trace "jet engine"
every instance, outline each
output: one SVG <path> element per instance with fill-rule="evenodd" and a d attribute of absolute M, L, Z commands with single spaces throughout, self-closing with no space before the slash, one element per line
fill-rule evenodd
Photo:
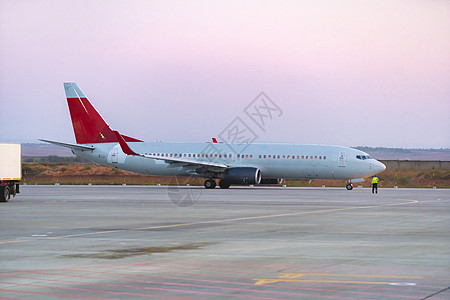
<path fill-rule="evenodd" d="M 273 184 L 280 184 L 284 181 L 283 180 L 282 178 L 263 178 L 262 180 L 261 178 L 260 184 L 264 184 L 268 185 Z"/>
<path fill-rule="evenodd" d="M 258 168 L 248 167 L 236 167 L 230 168 L 225 170 L 224 177 L 221 179 L 226 182 L 232 184 L 259 184 L 261 180 L 261 172 Z"/>

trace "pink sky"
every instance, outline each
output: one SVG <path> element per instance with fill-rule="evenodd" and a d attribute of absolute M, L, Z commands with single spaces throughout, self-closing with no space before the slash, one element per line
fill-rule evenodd
<path fill-rule="evenodd" d="M 203 142 L 219 134 L 236 116 L 245 117 L 243 110 L 262 90 L 284 111 L 281 117 L 269 123 L 265 132 L 258 132 L 260 142 L 280 142 L 399 147 L 450 148 L 450 1 L 32 1 L 2 0 L 0 4 L 0 104 L 12 104 L 13 115 L 0 117 L 0 141 L 35 141 L 38 137 L 70 142 L 74 140 L 62 83 L 67 80 L 76 82 L 111 126 L 126 134 L 148 141 L 160 140 L 185 142 L 190 141 Z"/>

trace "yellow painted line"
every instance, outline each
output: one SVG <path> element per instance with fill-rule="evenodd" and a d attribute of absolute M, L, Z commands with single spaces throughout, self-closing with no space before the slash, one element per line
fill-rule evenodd
<path fill-rule="evenodd" d="M 27 241 L 32 241 L 35 239 L 31 239 L 27 240 L 16 240 L 8 241 L 0 242 L 0 246 L 2 244 L 7 244 L 18 243 L 29 242 Z"/>
<path fill-rule="evenodd" d="M 297 279 L 252 279 L 256 281 L 254 285 L 260 285 L 273 283 L 284 282 L 293 282 L 300 283 L 298 282 L 317 283 L 336 283 L 355 284 L 359 284 L 380 285 L 391 285 L 391 283 L 390 282 L 386 282 L 358 281 L 336 280 L 317 280 Z"/>
<path fill-rule="evenodd" d="M 412 201 L 401 203 L 386 204 L 374 206 L 368 206 L 350 207 L 335 209 L 330 209 L 313 211 L 301 212 L 289 213 L 272 215 L 268 215 L 248 217 L 235 218 L 227 219 L 206 221 L 186 223 L 180 224 L 166 225 L 147 227 L 131 229 L 128 230 L 147 230 L 152 229 L 165 228 L 185 226 L 197 225 L 202 224 L 223 223 L 227 222 L 247 220 L 262 219 L 281 217 L 288 216 L 292 216 L 318 213 L 329 212 L 343 211 L 356 209 L 375 208 L 384 207 L 382 206 L 400 205 L 416 203 L 420 202 L 416 200 L 412 200 Z"/>
<path fill-rule="evenodd" d="M 124 230 L 118 230 L 104 231 L 88 233 L 84 233 L 76 234 L 61 236 L 50 237 L 46 237 L 46 239 L 60 239 L 65 238 L 82 236 L 97 235 L 110 233 L 114 233 L 127 231 L 127 229 L 122 229 Z"/>
<path fill-rule="evenodd" d="M 84 233 L 69 235 L 50 237 L 43 238 L 46 239 L 60 239 L 72 237 L 76 237 L 96 235 L 129 231 L 133 231 L 148 230 L 165 228 L 184 227 L 203 224 L 224 223 L 228 222 L 249 220 L 264 219 L 292 216 L 330 212 L 345 211 L 358 209 L 377 208 L 388 206 L 394 206 L 411 204 L 420 202 L 416 200 L 406 202 L 386 204 L 379 205 L 348 207 L 344 208 L 332 209 L 319 210 L 313 211 L 299 212 L 269 215 L 236 218 L 224 219 L 205 221 L 184 223 L 168 225 L 153 226 L 147 227 L 126 229 L 106 231 L 93 232 L 89 233 Z M 14 241 L 0 241 L 0 245 L 12 243 L 34 241 L 38 239 L 26 239 L 28 240 Z"/>
<path fill-rule="evenodd" d="M 341 277 L 347 277 L 368 278 L 386 278 L 407 279 L 421 279 L 425 278 L 422 276 L 418 276 L 396 275 L 369 275 L 347 274 L 340 274 L 318 273 L 279 273 L 279 278 L 289 278 L 291 279 L 306 276 L 320 276 Z"/>
<path fill-rule="evenodd" d="M 279 273 L 278 277 L 281 278 L 287 278 L 292 279 L 300 277 L 307 275 L 303 273 Z"/>

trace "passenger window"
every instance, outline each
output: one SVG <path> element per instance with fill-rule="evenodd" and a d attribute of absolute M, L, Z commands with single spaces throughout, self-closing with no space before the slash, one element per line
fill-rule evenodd
<path fill-rule="evenodd" d="M 320 161 L 322 158 L 322 156 L 319 156 Z"/>
<path fill-rule="evenodd" d="M 283 155 L 282 158 L 285 159 L 285 155 Z"/>
<path fill-rule="evenodd" d="M 246 155 L 246 158 L 248 158 L 248 155 Z"/>
<path fill-rule="evenodd" d="M 260 160 L 262 157 L 260 154 L 259 156 Z"/>
<path fill-rule="evenodd" d="M 324 156 L 323 158 L 325 161 L 326 157 L 326 156 Z"/>
<path fill-rule="evenodd" d="M 250 155 L 250 158 L 253 158 L 253 155 Z"/>

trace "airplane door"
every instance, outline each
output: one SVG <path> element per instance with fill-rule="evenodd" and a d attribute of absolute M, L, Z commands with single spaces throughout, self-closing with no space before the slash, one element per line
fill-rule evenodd
<path fill-rule="evenodd" d="M 346 152 L 342 151 L 344 152 L 339 152 L 338 163 L 338 167 L 345 167 L 346 165 Z"/>
<path fill-rule="evenodd" d="M 111 162 L 114 163 L 118 163 L 118 148 L 113 148 L 111 151 Z"/>

